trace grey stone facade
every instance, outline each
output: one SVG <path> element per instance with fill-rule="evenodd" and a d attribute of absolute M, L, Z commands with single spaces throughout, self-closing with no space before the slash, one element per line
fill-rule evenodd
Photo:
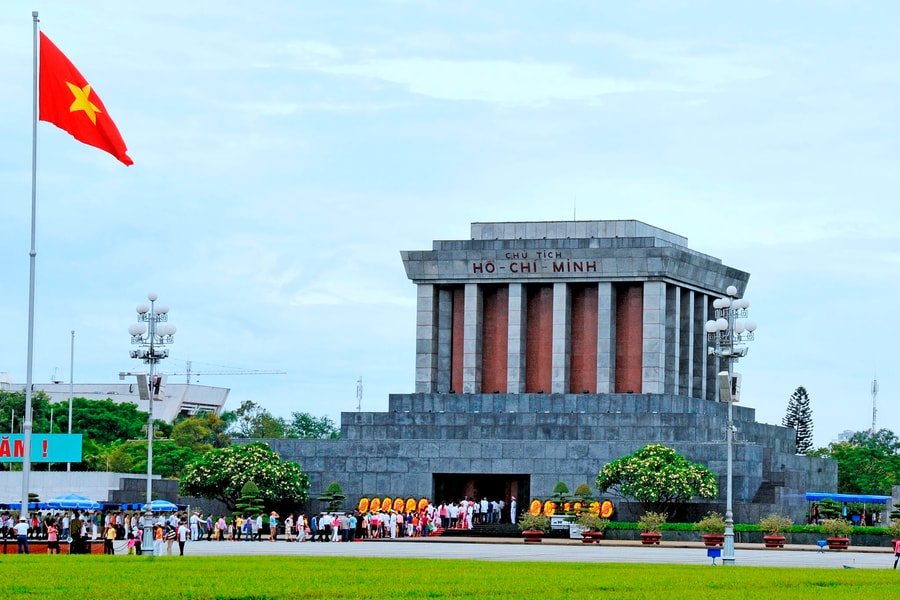
<path fill-rule="evenodd" d="M 723 495 L 722 503 L 705 503 L 701 508 L 724 510 L 726 451 L 724 440 L 725 404 L 667 394 L 558 395 L 554 394 L 391 394 L 388 412 L 342 413 L 340 440 L 267 440 L 283 458 L 296 461 L 310 476 L 313 494 L 339 481 L 353 506 L 360 497 L 435 497 L 434 474 L 528 475 L 530 497 L 546 499 L 558 481 L 565 481 L 571 489 L 585 481 L 592 486 L 602 465 L 650 443 L 661 443 L 716 472 Z M 756 422 L 754 409 L 735 405 L 734 490 L 736 522 L 753 522 L 773 511 L 786 514 L 801 523 L 806 509 L 804 495 L 809 490 L 835 490 L 838 469 L 833 461 L 795 455 L 793 430 Z"/>
<path fill-rule="evenodd" d="M 509 341 L 507 391 L 523 391 L 523 285 L 544 283 L 554 285 L 553 381 L 547 392 L 567 393 L 567 345 L 569 332 L 565 300 L 569 285 L 589 283 L 599 289 L 596 392 L 615 392 L 615 354 L 610 350 L 615 342 L 615 284 L 642 283 L 644 300 L 644 334 L 642 390 L 649 393 L 675 393 L 714 400 L 715 360 L 707 356 L 703 324 L 711 317 L 711 301 L 721 296 L 729 285 L 735 285 L 742 296 L 750 274 L 722 264 L 721 260 L 689 249 L 685 238 L 637 221 L 593 221 L 587 222 L 515 223 L 473 223 L 470 240 L 435 241 L 431 251 L 404 251 L 400 253 L 408 276 L 417 286 L 416 359 L 415 392 L 492 392 L 481 388 L 482 287 L 489 284 L 509 286 Z M 451 312 L 448 290 L 463 285 L 465 296 L 462 388 L 454 390 L 449 376 Z"/>
<path fill-rule="evenodd" d="M 515 494 L 522 509 L 530 498 L 547 498 L 559 480 L 574 488 L 583 481 L 593 485 L 601 466 L 649 443 L 662 443 L 717 473 L 723 500 L 695 505 L 695 509 L 724 511 L 726 460 L 725 428 L 727 406 L 716 401 L 716 359 L 707 355 L 704 324 L 711 314 L 711 303 L 729 284 L 744 290 L 750 275 L 690 249 L 685 238 L 636 221 L 544 223 L 475 223 L 470 240 L 436 241 L 432 250 L 401 253 L 409 277 L 417 286 L 415 394 L 391 394 L 387 412 L 342 413 L 340 440 L 266 440 L 283 458 L 295 461 L 310 475 L 313 497 L 336 480 L 353 506 L 362 497 L 426 497 L 439 502 L 473 494 L 499 499 Z M 774 510 L 803 522 L 806 492 L 835 490 L 838 470 L 835 462 L 796 455 L 793 430 L 756 422 L 754 409 L 735 404 L 734 501 L 736 522 L 754 522 Z M 528 288 L 536 284 L 553 286 L 548 331 L 549 393 L 526 392 L 527 365 Z M 587 369 L 596 388 L 589 393 L 569 393 L 574 343 L 572 285 L 596 293 L 595 330 L 588 338 L 596 363 Z M 639 333 L 637 366 L 631 368 L 641 387 L 633 393 L 616 393 L 617 357 L 625 326 L 617 322 L 617 291 L 622 286 L 639 286 L 637 323 L 629 325 Z M 484 296 L 499 285 L 506 291 L 500 313 L 506 317 L 489 335 Z M 500 367 L 487 367 L 486 339 L 499 330 L 506 353 Z M 502 370 L 507 389 L 502 393 L 484 393 L 482 382 L 489 369 Z M 621 519 L 631 517 L 628 504 L 619 503 Z M 454 376 L 463 384 L 452 394 Z"/>

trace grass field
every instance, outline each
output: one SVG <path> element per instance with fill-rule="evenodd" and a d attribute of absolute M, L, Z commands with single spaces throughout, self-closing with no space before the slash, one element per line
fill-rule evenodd
<path fill-rule="evenodd" d="M 167 557 L 10 555 L 3 558 L 0 598 L 117 600 L 122 599 L 239 599 L 243 600 L 323 598 L 372 599 L 493 599 L 538 598 L 545 600 L 603 597 L 609 598 L 688 599 L 694 598 L 751 599 L 839 598 L 843 600 L 888 598 L 900 595 L 900 570 L 840 570 L 626 564 L 512 563 L 444 560 L 277 557 Z"/>

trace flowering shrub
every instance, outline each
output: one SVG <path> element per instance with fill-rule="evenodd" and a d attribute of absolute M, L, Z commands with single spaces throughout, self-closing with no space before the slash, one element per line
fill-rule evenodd
<path fill-rule="evenodd" d="M 725 532 L 726 526 L 724 519 L 721 515 L 715 512 L 708 512 L 701 520 L 694 524 L 694 530 L 704 532 L 710 534 L 716 534 L 720 535 Z"/>
<path fill-rule="evenodd" d="M 517 524 L 518 528 L 522 531 L 541 531 L 545 533 L 550 530 L 550 518 L 544 515 L 534 515 L 529 512 L 523 512 Z"/>
<path fill-rule="evenodd" d="M 641 532 L 648 533 L 660 533 L 662 525 L 666 523 L 668 516 L 666 513 L 662 513 L 650 511 L 643 514 L 639 519 L 637 523 L 638 528 Z"/>
<path fill-rule="evenodd" d="M 291 501 L 300 502 L 308 499 L 309 479 L 296 463 L 284 461 L 265 444 L 260 442 L 246 445 L 235 445 L 210 451 L 188 465 L 179 483 L 180 494 L 222 500 L 232 511 L 241 495 L 241 488 L 249 481 L 253 481 L 259 488 L 259 499 L 269 502 Z"/>
<path fill-rule="evenodd" d="M 772 513 L 761 519 L 759 523 L 761 529 L 771 535 L 778 535 L 780 534 L 793 525 L 793 521 L 788 517 L 776 514 L 777 513 Z"/>
<path fill-rule="evenodd" d="M 584 531 L 603 532 L 609 527 L 609 521 L 589 512 L 581 514 L 577 519 L 576 522 Z"/>
<path fill-rule="evenodd" d="M 826 519 L 821 522 L 821 530 L 829 537 L 846 537 L 850 535 L 853 529 L 853 525 L 847 520 L 834 518 L 836 519 Z"/>
<path fill-rule="evenodd" d="M 703 498 L 716 498 L 718 494 L 718 487 L 715 476 L 709 469 L 700 464 L 692 463 L 672 449 L 659 444 L 650 444 L 629 455 L 606 464 L 600 471 L 596 481 L 596 487 L 601 492 L 605 492 L 612 488 L 617 488 L 622 495 L 634 498 L 646 510 L 661 512 L 671 512 L 674 504 L 683 503 L 696 496 Z"/>

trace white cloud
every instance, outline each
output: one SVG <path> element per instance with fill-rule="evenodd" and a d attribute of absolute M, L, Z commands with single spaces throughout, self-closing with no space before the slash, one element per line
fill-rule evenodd
<path fill-rule="evenodd" d="M 411 59 L 376 59 L 360 63 L 318 67 L 319 71 L 341 75 L 377 79 L 406 86 L 411 92 L 440 99 L 478 101 L 513 106 L 539 107 L 553 101 L 593 101 L 605 95 L 655 91 L 682 91 L 681 86 L 668 82 L 643 81 L 594 76 L 579 72 L 577 67 L 561 63 L 517 62 L 505 60 L 452 60 L 415 58 Z"/>

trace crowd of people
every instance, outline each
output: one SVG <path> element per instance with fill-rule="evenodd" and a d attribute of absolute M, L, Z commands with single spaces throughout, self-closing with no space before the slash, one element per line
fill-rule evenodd
<path fill-rule="evenodd" d="M 882 526 L 882 517 L 880 512 L 873 510 L 870 512 L 863 510 L 852 511 L 846 502 L 841 505 L 840 518 L 851 521 L 857 526 Z M 814 525 L 819 525 L 824 518 L 821 511 L 819 504 L 814 502 L 807 514 L 807 524 Z"/>
<path fill-rule="evenodd" d="M 59 553 L 59 541 L 69 541 L 71 554 L 87 553 L 87 541 L 103 541 L 104 554 L 116 554 L 116 542 L 125 542 L 118 547 L 130 554 L 141 555 L 145 530 L 151 530 L 154 553 L 171 555 L 176 542 L 182 556 L 187 541 L 277 541 L 282 533 L 286 542 L 346 542 L 358 539 L 390 539 L 425 536 L 446 528 L 470 529 L 476 524 L 500 522 L 502 517 L 515 514 L 515 499 L 511 501 L 510 512 L 503 501 L 475 500 L 466 498 L 457 502 L 432 504 L 410 511 L 379 510 L 364 513 L 358 510 L 325 512 L 310 515 L 303 513 L 289 514 L 282 520 L 276 512 L 251 514 L 209 515 L 196 511 L 189 515 L 186 510 L 154 515 L 149 522 L 144 513 L 136 511 L 49 511 L 42 514 L 33 513 L 28 520 L 17 519 L 9 512 L 0 513 L 0 534 L 4 538 L 14 537 L 19 545 L 19 552 L 28 552 L 28 540 L 47 541 L 50 553 Z"/>

